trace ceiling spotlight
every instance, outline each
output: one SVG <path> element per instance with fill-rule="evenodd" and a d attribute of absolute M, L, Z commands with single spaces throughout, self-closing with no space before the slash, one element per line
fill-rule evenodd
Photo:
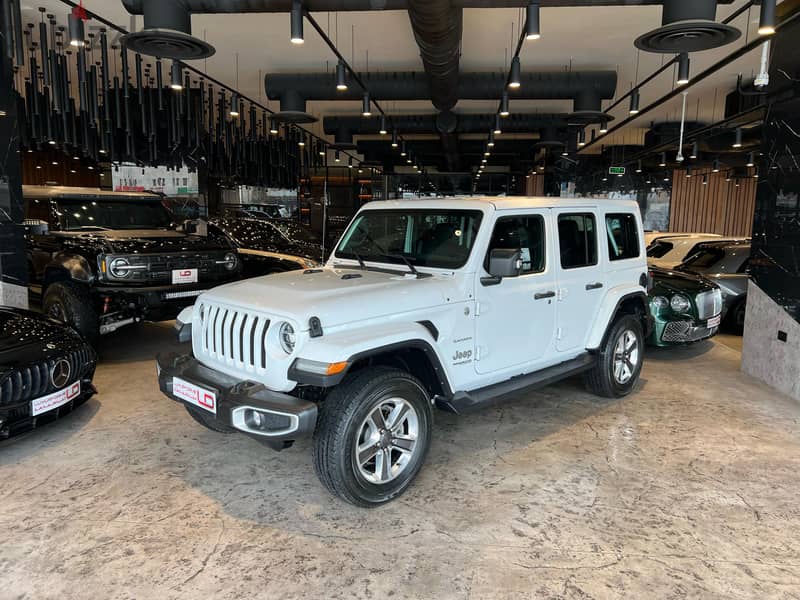
<path fill-rule="evenodd" d="M 495 144 L 494 136 L 494 132 L 490 129 L 487 145 L 489 147 L 493 147 Z"/>
<path fill-rule="evenodd" d="M 348 166 L 351 170 L 353 167 L 353 158 L 351 155 L 348 160 Z"/>
<path fill-rule="evenodd" d="M 666 167 L 666 152 L 662 152 L 659 164 L 660 167 Z"/>
<path fill-rule="evenodd" d="M 235 92 L 232 96 L 231 101 L 229 115 L 235 118 L 239 117 L 240 113 L 240 106 L 239 95 Z"/>
<path fill-rule="evenodd" d="M 391 145 L 394 149 L 398 147 L 398 138 L 397 131 L 393 129 L 392 134 L 392 138 Z"/>
<path fill-rule="evenodd" d="M 519 56 L 514 56 L 511 62 L 510 80 L 509 81 L 508 87 L 512 89 L 516 89 L 520 88 L 521 84 L 521 66 Z"/>
<path fill-rule="evenodd" d="M 405 140 L 402 140 L 401 143 L 400 150 L 400 154 L 401 156 L 405 156 L 407 155 L 406 144 Z"/>
<path fill-rule="evenodd" d="M 37 165 L 36 168 L 37 169 L 41 169 L 42 167 L 41 165 Z"/>
<path fill-rule="evenodd" d="M 49 141 L 48 139 L 48 144 L 52 145 L 56 145 L 56 141 L 54 139 L 50 139 Z"/>
<path fill-rule="evenodd" d="M 693 142 L 692 150 L 690 155 L 690 159 L 696 159 L 699 153 L 699 145 L 697 141 Z"/>
<path fill-rule="evenodd" d="M 690 61 L 688 53 L 684 52 L 679 54 L 678 67 L 678 74 L 676 82 L 679 85 L 683 85 L 688 84 L 690 77 Z"/>
<path fill-rule="evenodd" d="M 488 146 L 485 150 L 484 155 L 485 157 L 489 157 L 491 154 L 490 149 L 489 151 Z"/>
<path fill-rule="evenodd" d="M 171 89 L 178 91 L 183 90 L 182 71 L 181 63 L 177 60 L 173 60 L 171 68 Z"/>
<path fill-rule="evenodd" d="M 703 177 L 702 181 L 702 185 L 707 185 L 708 183 L 708 174 L 704 174 Z"/>
<path fill-rule="evenodd" d="M 636 173 L 641 173 L 642 171 L 642 162 L 640 159 L 637 163 Z"/>
<path fill-rule="evenodd" d="M 755 164 L 755 157 L 754 152 L 750 152 L 748 155 L 746 166 L 749 167 L 753 167 Z"/>
<path fill-rule="evenodd" d="M 567 148 L 564 148 L 561 154 L 561 155 L 566 157 L 567 156 L 569 155 Z"/>
<path fill-rule="evenodd" d="M 775 34 L 776 14 L 776 0 L 762 0 L 761 3 L 759 25 L 758 31 L 759 35 L 771 35 Z"/>
<path fill-rule="evenodd" d="M 526 36 L 526 40 L 533 40 L 540 39 L 540 7 L 539 0 L 533 0 L 527 5 Z"/>
<path fill-rule="evenodd" d="M 340 162 L 341 158 L 340 157 L 340 151 L 336 149 L 334 157 L 335 162 Z"/>
<path fill-rule="evenodd" d="M 298 141 L 298 146 L 300 147 L 304 147 L 305 145 L 305 141 L 304 137 L 300 137 Z"/>
<path fill-rule="evenodd" d="M 320 156 L 326 156 L 326 150 L 324 148 L 320 148 L 319 153 Z"/>
<path fill-rule="evenodd" d="M 753 173 L 753 178 L 759 178 L 759 172 L 757 168 L 756 167 L 754 174 Z"/>
<path fill-rule="evenodd" d="M 686 175 L 685 173 L 686 178 L 691 178 L 692 176 L 692 168 L 687 166 L 686 169 Z"/>
<path fill-rule="evenodd" d="M 631 93 L 630 98 L 630 103 L 629 114 L 634 115 L 639 113 L 640 93 L 638 88 L 634 88 Z"/>
<path fill-rule="evenodd" d="M 58 165 L 58 162 L 56 161 L 52 161 L 52 165 Z"/>
<path fill-rule="evenodd" d="M 499 113 L 501 117 L 508 117 L 510 113 L 509 108 L 509 97 L 507 92 L 503 92 L 501 99 L 501 104 Z"/>
<path fill-rule="evenodd" d="M 291 8 L 290 18 L 291 20 L 291 42 L 295 44 L 304 44 L 302 4 L 301 4 L 300 0 L 293 0 Z"/>
<path fill-rule="evenodd" d="M 277 135 L 279 132 L 277 121 L 276 122 L 275 118 L 270 118 L 270 134 L 275 135 Z"/>
<path fill-rule="evenodd" d="M 741 148 L 742 146 L 742 139 L 743 135 L 742 130 L 741 128 L 737 128 L 735 132 L 735 139 L 734 143 L 732 147 L 735 148 Z"/>
<path fill-rule="evenodd" d="M 732 180 L 732 176 L 730 171 L 728 171 L 727 173 L 726 171 L 726 176 L 725 180 L 726 182 L 730 182 Z"/>
<path fill-rule="evenodd" d="M 381 115 L 380 127 L 379 134 L 382 135 L 386 135 L 387 133 L 386 123 L 386 119 L 385 115 Z"/>
<path fill-rule="evenodd" d="M 717 174 L 720 170 L 720 163 L 719 159 L 714 159 L 713 163 L 712 164 L 712 172 Z"/>
<path fill-rule="evenodd" d="M 481 160 L 482 164 L 484 164 L 488 161 L 486 160 L 488 159 L 484 158 Z"/>
<path fill-rule="evenodd" d="M 368 91 L 363 94 L 362 101 L 362 116 L 367 117 L 371 116 L 371 105 L 369 92 Z"/>
<path fill-rule="evenodd" d="M 78 15 L 74 11 L 69 14 L 68 20 L 70 41 L 70 45 L 74 47 L 82 47 L 85 45 L 84 38 L 84 20 Z"/>
<path fill-rule="evenodd" d="M 604 119 L 603 121 L 602 119 L 599 129 L 599 133 L 604 134 L 608 133 L 608 121 Z"/>
<path fill-rule="evenodd" d="M 340 59 L 337 64 L 336 69 L 336 78 L 337 82 L 336 89 L 340 91 L 344 91 L 348 89 L 346 78 L 346 72 L 344 62 Z"/>
<path fill-rule="evenodd" d="M 94 170 L 94 167 L 90 165 L 89 167 L 88 165 L 88 169 L 90 170 Z"/>
<path fill-rule="evenodd" d="M 585 130 L 584 129 L 580 129 L 578 133 L 578 146 L 581 147 L 585 146 L 586 142 Z"/>
<path fill-rule="evenodd" d="M 669 182 L 669 177 L 665 174 L 664 178 L 663 179 L 664 182 Z"/>

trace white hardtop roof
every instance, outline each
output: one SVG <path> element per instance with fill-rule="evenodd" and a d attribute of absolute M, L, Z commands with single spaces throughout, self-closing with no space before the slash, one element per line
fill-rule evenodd
<path fill-rule="evenodd" d="M 508 210 L 532 208 L 540 209 L 569 207 L 573 208 L 588 208 L 600 206 L 630 210 L 638 205 L 632 200 L 612 200 L 605 198 L 587 198 L 531 197 L 510 196 L 512 197 L 487 197 L 423 198 L 411 200 L 400 200 L 372 201 L 364 206 L 362 210 L 399 209 L 444 209 L 451 210 L 455 209 L 476 210 Z"/>

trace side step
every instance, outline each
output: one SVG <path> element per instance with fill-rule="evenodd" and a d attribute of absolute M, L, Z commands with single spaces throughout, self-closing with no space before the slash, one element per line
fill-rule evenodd
<path fill-rule="evenodd" d="M 534 389 L 546 386 L 573 375 L 591 369 L 596 361 L 596 356 L 588 353 L 584 353 L 576 358 L 533 373 L 517 376 L 502 382 L 467 392 L 457 392 L 452 398 L 436 397 L 436 406 L 443 410 L 457 414 L 461 414 L 468 411 L 479 408 L 503 397 L 520 391 Z"/>

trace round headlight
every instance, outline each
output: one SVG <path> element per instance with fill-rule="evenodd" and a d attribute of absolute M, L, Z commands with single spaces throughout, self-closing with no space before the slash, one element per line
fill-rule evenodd
<path fill-rule="evenodd" d="M 278 336 L 281 347 L 287 354 L 291 354 L 295 348 L 296 340 L 295 332 L 293 327 L 289 322 L 284 322 L 279 326 Z"/>
<path fill-rule="evenodd" d="M 128 268 L 129 264 L 128 260 L 123 258 L 116 258 L 110 262 L 108 269 L 111 275 L 116 278 L 124 278 L 129 276 L 131 272 Z"/>
<path fill-rule="evenodd" d="M 238 259 L 235 253 L 230 252 L 225 254 L 224 259 L 225 268 L 228 270 L 233 270 L 237 267 Z"/>
<path fill-rule="evenodd" d="M 673 311 L 679 313 L 685 313 L 690 309 L 691 305 L 689 298 L 681 294 L 675 294 L 670 301 L 670 306 Z"/>
<path fill-rule="evenodd" d="M 656 296 L 651 299 L 651 304 L 655 312 L 660 312 L 667 309 L 670 304 L 669 300 L 663 296 Z"/>

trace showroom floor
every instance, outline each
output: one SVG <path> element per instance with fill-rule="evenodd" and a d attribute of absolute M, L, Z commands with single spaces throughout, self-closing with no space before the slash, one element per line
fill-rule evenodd
<path fill-rule="evenodd" d="M 101 394 L 67 419 L 0 446 L 0 565 L 2 597 L 25 598 L 527 598 L 779 598 L 800 597 L 800 510 L 797 499 L 800 464 L 800 405 L 739 373 L 737 351 L 719 342 L 650 353 L 638 393 L 619 401 L 601 401 L 583 392 L 579 381 L 569 381 L 465 418 L 437 412 L 436 436 L 425 469 L 407 494 L 390 505 L 370 511 L 350 507 L 328 496 L 313 474 L 308 442 L 278 454 L 243 436 L 225 436 L 201 429 L 178 405 L 160 396 L 155 383 L 154 352 L 173 344 L 167 323 L 120 331 L 104 341 L 96 382 Z"/>

